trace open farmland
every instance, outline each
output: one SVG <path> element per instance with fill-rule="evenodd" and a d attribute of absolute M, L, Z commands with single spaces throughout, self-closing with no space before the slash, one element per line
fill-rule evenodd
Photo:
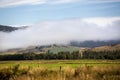
<path fill-rule="evenodd" d="M 28 60 L 24 61 L 0 61 L 0 80 L 33 80 L 103 80 L 101 79 L 108 80 L 120 80 L 120 69 L 119 71 L 120 64 L 120 60 L 33 60 L 29 61 Z"/>
<path fill-rule="evenodd" d="M 70 52 L 71 53 L 75 51 L 79 51 L 81 49 L 79 47 L 69 46 L 56 46 L 58 45 L 47 48 L 43 48 L 43 50 L 48 51 L 50 52 L 48 53 L 53 53 L 66 52 Z"/>
<path fill-rule="evenodd" d="M 0 67 L 12 67 L 18 64 L 20 64 L 21 67 L 27 66 L 30 67 L 28 66 L 33 67 L 43 67 L 48 69 L 55 68 L 59 68 L 60 66 L 65 67 L 69 67 L 67 66 L 74 68 L 75 68 L 86 65 L 87 66 L 105 66 L 116 65 L 120 65 L 120 61 L 118 60 L 28 60 L 24 61 L 0 61 Z"/>

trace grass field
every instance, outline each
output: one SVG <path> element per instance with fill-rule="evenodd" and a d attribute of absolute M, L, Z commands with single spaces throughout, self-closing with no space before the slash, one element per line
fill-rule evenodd
<path fill-rule="evenodd" d="M 120 60 L 29 60 L 31 61 L 27 60 L 25 61 L 0 61 L 0 67 L 12 67 L 18 64 L 20 64 L 21 68 L 23 66 L 24 68 L 24 66 L 39 67 L 43 67 L 48 69 L 55 68 L 59 68 L 60 66 L 65 67 L 69 67 L 67 66 L 74 68 L 75 68 L 86 65 L 89 66 L 105 66 L 116 65 L 120 65 Z"/>
<path fill-rule="evenodd" d="M 0 61 L 0 80 L 33 80 L 120 80 L 120 69 L 119 71 L 120 65 L 120 60 L 34 60 L 28 61 L 28 60 L 26 61 Z"/>

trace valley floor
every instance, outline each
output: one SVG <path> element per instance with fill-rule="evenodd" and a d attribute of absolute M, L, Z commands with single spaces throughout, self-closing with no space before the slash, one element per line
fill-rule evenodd
<path fill-rule="evenodd" d="M 120 65 L 120 60 L 27 60 L 25 61 L 0 61 L 0 80 L 33 80 L 120 80 L 120 69 L 119 71 Z"/>

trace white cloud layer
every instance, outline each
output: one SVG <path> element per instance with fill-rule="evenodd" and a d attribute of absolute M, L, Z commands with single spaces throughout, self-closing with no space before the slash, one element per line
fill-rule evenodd
<path fill-rule="evenodd" d="M 4 8 L 5 7 L 15 6 L 26 5 L 32 5 L 45 4 L 53 4 L 66 3 L 79 2 L 93 2 L 91 3 L 96 2 L 120 2 L 120 0 L 0 0 L 0 7 Z"/>
<path fill-rule="evenodd" d="M 80 0 L 0 0 L 0 7 L 6 7 L 13 6 L 26 5 L 32 5 L 45 4 L 58 3 L 68 3 L 78 1 Z"/>
<path fill-rule="evenodd" d="M 73 40 L 81 41 L 88 40 L 116 40 L 120 39 L 120 17 L 114 17 L 112 18 L 95 18 L 77 19 L 62 20 L 54 21 L 47 21 L 41 22 L 37 24 L 33 25 L 30 27 L 24 30 L 20 30 L 14 31 L 10 33 L 0 32 L 0 50 L 2 50 L 14 48 L 27 47 L 33 45 L 42 45 L 55 44 L 53 43 L 60 44 L 66 44 Z"/>

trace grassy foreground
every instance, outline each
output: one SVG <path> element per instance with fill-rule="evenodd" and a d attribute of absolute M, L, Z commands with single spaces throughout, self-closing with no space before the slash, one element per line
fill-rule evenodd
<path fill-rule="evenodd" d="M 120 80 L 120 61 L 118 60 L 49 60 L 39 60 L 35 61 L 0 61 L 0 80 L 33 80 Z"/>

